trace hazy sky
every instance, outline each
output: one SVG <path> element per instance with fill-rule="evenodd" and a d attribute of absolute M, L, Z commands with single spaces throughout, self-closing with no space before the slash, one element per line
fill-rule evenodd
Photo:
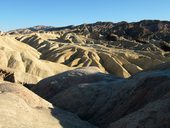
<path fill-rule="evenodd" d="M 45 25 L 58 26 L 71 25 L 71 24 L 75 25 L 85 23 L 90 23 L 98 21 L 110 21 L 114 22 L 125 21 L 138 21 L 144 19 L 151 19 L 170 20 L 170 0 L 0 0 L 0 30 L 6 31 L 13 29 L 33 26 L 38 25 Z"/>

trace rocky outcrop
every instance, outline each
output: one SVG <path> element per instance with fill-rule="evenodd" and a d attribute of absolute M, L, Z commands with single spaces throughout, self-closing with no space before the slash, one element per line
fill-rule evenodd
<path fill-rule="evenodd" d="M 47 78 L 39 82 L 33 89 L 35 92 L 41 96 L 46 99 L 50 99 L 55 95 L 61 91 L 63 91 L 73 86 L 76 86 L 81 83 L 93 83 L 97 81 L 100 82 L 104 80 L 108 80 L 109 81 L 114 80 L 114 77 L 111 76 L 107 74 L 103 74 L 98 68 L 94 67 L 89 67 L 87 68 L 80 68 L 70 71 L 62 73 L 58 75 Z M 45 88 L 47 89 L 44 89 Z"/>
<path fill-rule="evenodd" d="M 2 127 L 15 128 L 19 127 L 30 128 L 40 127 L 43 128 L 63 128 L 61 127 L 69 128 L 73 128 L 77 127 L 82 128 L 95 128 L 95 127 L 84 121 L 82 121 L 75 115 L 71 113 L 67 112 L 55 107 L 50 103 L 41 98 L 21 85 L 19 85 L 8 83 L 4 82 L 6 83 L 0 83 L 0 117 L 1 115 L 0 122 L 0 126 Z"/>
<path fill-rule="evenodd" d="M 108 128 L 136 128 L 140 127 L 151 128 L 159 128 L 170 127 L 170 117 L 168 115 L 170 114 L 168 109 L 169 109 L 170 100 L 169 98 L 165 98 L 165 99 L 158 100 L 154 102 L 150 103 L 149 103 L 143 108 L 133 113 L 126 116 L 127 117 L 122 118 L 119 120 L 115 122 L 110 124 Z"/>
<path fill-rule="evenodd" d="M 87 68 L 70 71 L 48 78 L 41 81 L 33 88 L 33 91 L 42 97 L 46 99 L 55 105 L 63 109 L 77 114 L 81 119 L 86 120 L 100 127 L 105 127 L 114 128 L 119 127 L 128 128 L 130 127 L 135 128 L 144 126 L 148 128 L 156 126 L 163 128 L 164 126 L 169 127 L 170 125 L 169 121 L 170 117 L 166 114 L 169 114 L 168 106 L 169 104 L 169 91 L 170 72 L 168 68 L 162 70 L 158 68 L 152 71 L 144 72 L 139 73 L 127 79 L 124 79 L 113 76 L 107 75 L 100 72 L 95 68 L 96 72 L 90 72 L 95 69 Z"/>

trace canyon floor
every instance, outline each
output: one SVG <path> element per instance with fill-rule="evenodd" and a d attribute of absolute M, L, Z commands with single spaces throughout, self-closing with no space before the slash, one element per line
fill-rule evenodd
<path fill-rule="evenodd" d="M 77 26 L 56 27 L 48 26 L 37 26 L 24 29 L 18 29 L 3 33 L 1 31 L 0 40 L 0 127 L 5 128 L 170 128 L 170 21 L 148 20 L 143 21 L 130 23 L 124 22 L 117 23 L 105 22 L 97 22 L 93 24 L 84 24 Z"/>

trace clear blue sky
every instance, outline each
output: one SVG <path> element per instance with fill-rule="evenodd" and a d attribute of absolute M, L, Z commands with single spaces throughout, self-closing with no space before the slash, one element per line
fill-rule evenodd
<path fill-rule="evenodd" d="M 151 19 L 170 20 L 170 0 L 0 0 L 0 30 L 6 31 L 13 29 L 33 26 L 38 25 L 64 26 L 73 24 L 74 25 L 85 23 L 90 23 L 98 21 L 110 21 L 114 22 L 125 21 L 131 22 L 132 21 L 138 21 L 144 19 Z"/>

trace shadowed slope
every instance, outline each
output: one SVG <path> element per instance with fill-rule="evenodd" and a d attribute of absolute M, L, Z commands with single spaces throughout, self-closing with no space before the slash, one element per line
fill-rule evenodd
<path fill-rule="evenodd" d="M 95 128 L 95 127 L 84 121 L 82 121 L 75 115 L 52 106 L 52 104 L 44 100 L 32 92 L 20 85 L 13 84 L 9 83 L 1 83 L 0 86 L 0 117 L 1 115 L 0 122 L 0 126 L 2 127 L 15 128 L 21 127 L 28 128 L 48 128 L 73 128 L 77 127 L 82 128 Z"/>
<path fill-rule="evenodd" d="M 150 128 L 156 126 L 163 128 L 163 126 L 169 127 L 170 125 L 167 121 L 170 119 L 168 107 L 169 103 L 169 95 L 170 87 L 169 89 L 170 75 L 170 70 L 166 69 L 162 70 L 161 68 L 156 70 L 146 72 L 142 72 L 135 75 L 127 79 L 123 79 L 100 73 L 98 69 L 92 68 L 82 68 L 66 72 L 43 80 L 38 83 L 33 89 L 33 91 L 62 109 L 75 113 L 81 118 L 90 122 L 100 127 L 106 127 L 110 124 L 112 125 L 108 126 L 112 128 L 121 127 L 126 128 L 130 127 L 135 128 L 138 126 L 144 126 Z M 154 111 L 158 114 L 153 118 L 158 121 L 160 116 L 163 120 L 156 123 L 147 123 L 145 122 L 150 122 L 150 112 Z M 136 116 L 140 115 L 141 111 L 146 112 L 146 115 Z M 149 107 L 155 105 L 158 107 Z M 130 119 L 137 118 L 133 121 Z M 144 121 L 145 123 L 140 123 Z M 169 65 L 169 63 L 166 64 Z M 166 111 L 166 113 L 163 112 Z"/>

